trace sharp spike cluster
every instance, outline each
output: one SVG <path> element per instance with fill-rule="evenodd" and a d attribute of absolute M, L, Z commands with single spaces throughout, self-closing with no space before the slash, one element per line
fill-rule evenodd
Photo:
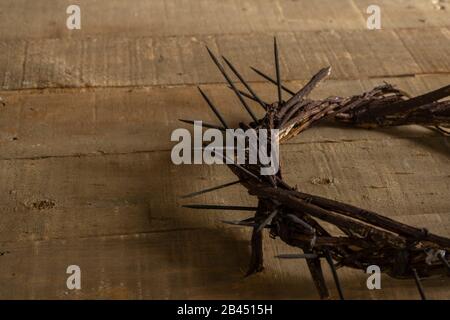
<path fill-rule="evenodd" d="M 232 88 L 238 98 L 246 110 L 252 118 L 254 122 L 257 122 L 257 118 L 243 98 L 234 84 L 231 80 L 222 66 L 215 56 L 208 47 L 206 47 L 209 54 L 213 61 L 216 65 L 228 83 Z"/>
<path fill-rule="evenodd" d="M 228 66 L 238 78 L 245 87 L 250 92 L 251 96 L 244 93 L 239 90 L 239 93 L 259 103 L 263 108 L 265 110 L 267 109 L 266 105 L 268 105 L 264 102 L 263 102 L 250 86 L 244 79 L 237 70 L 232 64 L 226 57 L 222 56 L 223 60 L 225 61 Z"/>

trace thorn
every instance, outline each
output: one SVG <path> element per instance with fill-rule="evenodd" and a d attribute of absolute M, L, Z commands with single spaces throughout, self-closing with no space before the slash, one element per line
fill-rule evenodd
<path fill-rule="evenodd" d="M 250 242 L 251 252 L 250 261 L 245 277 L 249 277 L 253 274 L 260 272 L 264 270 L 264 266 L 263 259 L 264 261 L 263 244 L 263 235 L 261 232 L 259 233 L 256 232 L 255 228 L 253 228 Z M 254 217 L 259 216 L 259 211 L 256 211 Z"/>
<path fill-rule="evenodd" d="M 227 130 L 226 129 L 222 127 L 221 127 L 211 124 L 203 122 L 202 121 L 202 126 L 209 128 L 212 128 L 217 129 L 223 131 Z M 185 123 L 194 125 L 194 120 L 177 119 L 180 121 Z"/>
<path fill-rule="evenodd" d="M 234 166 L 237 168 L 238 168 L 244 172 L 251 176 L 255 179 L 259 181 L 261 180 L 258 176 L 252 173 L 252 172 L 240 165 L 235 163 L 230 164 Z"/>
<path fill-rule="evenodd" d="M 253 227 L 257 224 L 253 223 L 244 223 L 240 221 L 223 220 L 220 220 L 220 222 L 231 225 L 240 226 Z"/>
<path fill-rule="evenodd" d="M 216 65 L 228 83 L 230 85 L 242 104 L 252 118 L 254 122 L 258 122 L 256 117 L 241 95 L 240 94 L 235 86 L 227 74 L 222 66 L 214 55 L 208 47 L 206 47 L 207 50 L 213 61 Z"/>
<path fill-rule="evenodd" d="M 266 227 L 267 224 L 275 217 L 278 212 L 278 211 L 276 208 L 264 221 L 260 224 L 256 230 L 256 232 L 259 232 Z"/>
<path fill-rule="evenodd" d="M 329 299 L 329 293 L 324 277 L 321 265 L 321 261 L 318 257 L 314 259 L 307 259 L 306 261 L 311 275 L 314 283 L 321 299 Z"/>
<path fill-rule="evenodd" d="M 239 91 L 241 94 L 253 100 L 258 102 L 266 111 L 267 107 L 267 103 L 263 102 L 250 86 L 243 78 L 237 70 L 231 63 L 228 59 L 223 56 L 222 57 L 223 59 L 229 67 L 238 78 L 241 82 L 251 94 L 251 96 L 243 93 L 242 91 Z"/>
<path fill-rule="evenodd" d="M 198 89 L 202 96 L 205 100 L 209 106 L 218 118 L 222 124 L 225 128 L 229 128 L 226 122 L 215 106 L 213 104 L 208 97 L 201 89 L 199 86 Z"/>
<path fill-rule="evenodd" d="M 240 226 L 253 227 L 257 225 L 253 222 L 247 221 L 246 220 L 238 221 L 220 220 L 223 223 L 238 226 Z"/>
<path fill-rule="evenodd" d="M 279 107 L 281 107 L 283 101 L 282 100 L 282 93 L 281 89 L 282 83 L 281 85 L 280 70 L 279 62 L 278 49 L 276 37 L 274 37 L 274 51 L 275 63 L 276 75 L 277 89 L 278 97 Z"/>
<path fill-rule="evenodd" d="M 255 207 L 241 206 L 237 206 L 217 205 L 195 204 L 191 204 L 189 205 L 182 205 L 182 207 L 196 209 L 203 209 L 222 210 L 245 211 L 255 211 L 258 209 Z"/>
<path fill-rule="evenodd" d="M 241 182 L 240 180 L 236 180 L 236 181 L 231 182 L 217 186 L 210 188 L 202 190 L 188 194 L 181 196 L 183 199 L 192 197 L 206 193 L 220 189 L 237 184 Z"/>
<path fill-rule="evenodd" d="M 228 159 L 230 165 L 234 166 L 252 177 L 257 180 L 260 181 L 260 178 L 256 175 L 247 169 L 240 165 L 236 163 L 234 163 L 234 161 L 225 155 L 223 154 L 221 154 L 222 158 L 225 160 L 225 164 Z"/>
<path fill-rule="evenodd" d="M 239 169 L 249 175 L 253 178 L 259 181 L 261 181 L 261 179 L 256 175 L 247 169 L 240 165 L 236 163 L 234 163 L 234 161 L 222 153 L 216 153 L 216 155 L 221 156 L 225 163 L 229 165 L 233 166 Z M 201 148 L 202 150 L 204 149 L 202 148 Z"/>
<path fill-rule="evenodd" d="M 326 250 L 325 251 L 325 257 L 329 265 L 332 272 L 333 277 L 338 291 L 339 296 L 341 300 L 344 300 L 344 298 L 342 290 L 338 276 L 333 260 L 330 253 L 328 249 Z"/>
<path fill-rule="evenodd" d="M 416 269 L 414 267 L 412 270 L 414 275 L 415 281 L 422 300 L 427 300 L 424 292 L 422 284 Z"/>
<path fill-rule="evenodd" d="M 257 69 L 253 67 L 250 67 L 253 71 L 270 82 L 276 85 L 277 85 L 277 81 L 273 79 L 267 75 Z M 284 91 L 288 93 L 292 96 L 296 95 L 295 94 L 295 92 L 294 92 L 283 85 L 281 87 Z"/>
<path fill-rule="evenodd" d="M 318 258 L 318 255 L 316 254 L 308 253 L 306 254 L 284 254 L 276 255 L 275 257 L 279 259 L 314 259 Z"/>
<path fill-rule="evenodd" d="M 239 90 L 237 91 L 243 96 L 247 98 L 252 100 L 253 101 L 258 102 L 253 96 L 243 91 Z M 265 108 L 267 107 L 268 103 L 264 102 L 263 102 L 265 105 L 264 109 Z M 228 87 L 229 89 L 233 89 L 229 86 Z"/>
<path fill-rule="evenodd" d="M 293 221 L 293 222 L 301 225 L 302 226 L 307 230 L 308 234 L 313 234 L 315 233 L 315 229 L 310 225 L 298 217 L 292 214 L 287 214 L 286 217 L 287 217 Z"/>

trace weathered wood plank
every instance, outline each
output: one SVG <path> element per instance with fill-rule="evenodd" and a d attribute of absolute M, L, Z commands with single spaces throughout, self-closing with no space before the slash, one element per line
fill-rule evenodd
<path fill-rule="evenodd" d="M 29 160 L 0 160 L 0 173 L 2 180 L 0 187 L 0 242 L 115 235 L 165 231 L 209 225 L 218 216 L 181 208 L 180 204 L 201 201 L 214 204 L 251 205 L 256 201 L 238 186 L 182 201 L 181 195 L 234 180 L 233 176 L 224 165 L 208 166 L 172 164 L 169 151 L 125 154 L 53 158 Z M 393 139 L 282 145 L 281 152 L 283 156 L 284 174 L 290 184 L 299 186 L 302 191 L 329 197 L 374 210 L 391 217 L 412 214 L 448 214 L 450 189 L 449 140 L 445 138 L 421 139 Z"/>
<path fill-rule="evenodd" d="M 0 56 L 0 70 L 1 88 L 6 90 L 57 87 L 106 87 L 191 84 L 224 82 L 206 52 L 205 45 L 209 45 L 216 52 L 227 56 L 241 69 L 244 76 L 253 82 L 261 79 L 247 67 L 253 65 L 273 74 L 273 61 L 272 34 L 232 35 L 213 36 L 115 38 L 105 37 L 96 37 L 85 39 L 76 38 L 9 41 L 0 41 L 0 49 L 8 54 Z M 374 77 L 389 77 L 423 73 L 446 72 L 449 59 L 445 52 L 439 55 L 441 68 L 436 68 L 420 56 L 425 53 L 430 54 L 428 50 L 419 48 L 406 38 L 402 39 L 395 30 L 371 31 L 367 30 L 333 31 L 287 32 L 277 34 L 280 39 L 283 78 L 287 80 L 306 80 L 320 68 L 330 65 L 334 68 L 331 79 L 362 79 Z M 416 38 L 439 39 L 443 40 L 436 46 L 445 46 L 445 35 L 450 31 L 446 28 L 420 30 L 415 30 Z"/>
<path fill-rule="evenodd" d="M 195 87 L 160 88 L 112 89 L 61 90 L 30 92 L 4 92 L 0 93 L 6 106 L 0 106 L 0 159 L 53 157 L 137 152 L 171 149 L 170 135 L 175 128 L 188 127 L 177 120 L 183 118 L 218 123 Z M 312 128 L 291 142 L 303 143 L 354 140 L 367 140 L 411 137 L 422 138 L 437 134 L 427 128 L 413 127 L 392 128 L 384 130 L 344 129 L 340 126 L 323 126 L 319 129 Z M 232 92 L 223 85 L 208 85 L 203 86 L 230 124 L 234 125 L 250 119 Z M 313 98 L 323 98 L 333 95 L 347 96 L 360 93 L 382 83 L 381 78 L 362 81 L 326 81 L 313 92 Z M 448 75 L 400 78 L 386 79 L 414 95 L 416 95 L 447 85 L 450 79 Z M 276 99 L 276 86 L 264 83 L 253 83 L 253 87 L 267 102 Z M 287 85 L 294 89 L 300 88 L 303 82 L 288 82 Z M 254 111 L 261 116 L 261 108 L 251 103 Z"/>
<path fill-rule="evenodd" d="M 88 0 L 76 1 L 82 11 L 82 30 L 71 31 L 66 28 L 66 9 L 72 2 L 68 0 L 61 0 L 56 3 L 51 0 L 43 0 L 31 2 L 24 0 L 3 0 L 0 6 L 0 40 L 13 39 L 76 38 L 105 35 L 112 35 L 121 37 L 166 36 L 178 36 L 256 33 L 295 31 L 328 30 L 366 30 L 367 7 L 374 3 L 369 0 L 351 1 L 317 0 L 313 2 L 306 0 L 291 1 L 287 0 L 248 0 L 244 1 L 226 0 L 198 0 L 193 2 L 180 0 L 134 0 L 132 5 L 119 0 L 101 0 L 93 2 Z M 382 0 L 375 3 L 381 7 L 382 29 L 403 28 L 449 27 L 449 10 L 436 10 L 430 1 L 396 0 Z"/>
<path fill-rule="evenodd" d="M 384 78 L 415 95 L 449 84 L 449 10 L 435 10 L 431 3 L 406 0 L 378 0 L 382 13 L 382 31 L 366 30 L 366 8 L 372 1 L 333 0 L 301 1 L 280 0 L 236 1 L 135 0 L 132 6 L 120 0 L 78 1 L 82 9 L 82 30 L 68 31 L 65 27 L 65 9 L 72 1 L 50 1 L 3 0 L 0 7 L 0 84 L 1 88 L 0 125 L 0 298 L 154 298 L 317 299 L 317 294 L 303 262 L 281 261 L 274 258 L 276 254 L 297 252 L 281 242 L 265 238 L 266 272 L 250 278 L 243 279 L 249 256 L 249 231 L 220 223 L 220 219 L 246 217 L 248 213 L 200 212 L 181 208 L 181 203 L 192 202 L 251 205 L 255 201 L 238 185 L 187 201 L 179 200 L 180 195 L 235 179 L 225 166 L 174 166 L 170 160 L 170 132 L 181 126 L 178 117 L 216 121 L 192 84 L 201 83 L 232 125 L 247 118 L 208 57 L 204 45 L 230 58 L 265 100 L 273 100 L 276 89 L 264 83 L 246 67 L 254 65 L 273 75 L 272 37 L 277 34 L 281 51 L 282 76 L 290 87 L 297 88 L 322 66 L 333 66 L 332 79 L 316 90 L 314 97 L 356 94 L 377 84 Z M 450 236 L 450 194 L 449 138 L 417 126 L 372 131 L 324 125 L 307 131 L 282 148 L 285 175 L 289 182 L 304 191 L 348 202 L 445 236 Z M 346 298 L 365 299 L 419 299 L 414 281 L 395 281 L 383 276 L 381 291 L 366 290 L 366 274 L 345 269 L 339 271 Z M 448 279 L 424 281 L 427 296 L 432 299 L 450 299 Z M 82 291 L 69 292 L 66 288 L 66 267 L 73 263 L 82 268 Z M 330 272 L 325 267 L 328 285 L 334 289 Z"/>
<path fill-rule="evenodd" d="M 282 261 L 273 257 L 281 253 L 293 253 L 297 251 L 278 241 L 265 238 L 266 268 L 263 273 L 247 278 L 243 278 L 249 253 L 247 240 L 248 233 L 232 227 L 218 228 L 209 226 L 198 230 L 67 240 L 54 240 L 0 244 L 0 250 L 5 253 L 0 259 L 2 265 L 0 297 L 6 299 L 13 297 L 23 299 L 134 299 L 294 299 L 318 299 L 315 290 L 303 261 Z M 413 280 L 401 281 L 382 276 L 382 290 L 368 290 L 366 286 L 367 274 L 349 269 L 338 269 L 346 299 L 420 299 Z M 449 299 L 448 279 L 424 280 L 424 286 L 429 299 Z M 66 268 L 73 263 L 81 267 L 82 290 L 66 290 Z M 408 215 L 407 219 L 423 220 L 433 225 L 448 225 L 448 218 L 427 215 L 425 219 Z M 324 263 L 325 275 L 334 297 L 337 297 L 329 270 Z"/>
<path fill-rule="evenodd" d="M 375 2 L 370 0 L 353 0 L 355 7 L 359 9 L 360 12 L 365 13 L 369 5 L 379 5 L 381 12 L 381 29 L 400 28 L 415 28 L 426 29 L 433 27 L 449 26 L 450 16 L 450 11 L 445 7 L 446 5 L 441 3 L 445 9 L 439 10 L 435 4 L 431 1 L 399 0 L 379 0 Z"/>
<path fill-rule="evenodd" d="M 418 30 L 399 30 L 397 32 L 405 45 L 409 50 L 414 59 L 420 66 L 423 73 L 449 73 L 450 69 L 450 28 L 429 28 L 420 31 Z"/>

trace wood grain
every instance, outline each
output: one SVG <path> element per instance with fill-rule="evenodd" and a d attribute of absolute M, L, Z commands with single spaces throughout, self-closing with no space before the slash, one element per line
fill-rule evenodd
<path fill-rule="evenodd" d="M 220 219 L 247 217 L 244 212 L 227 213 L 215 211 L 203 213 L 181 208 L 180 195 L 235 179 L 225 166 L 174 166 L 170 160 L 170 134 L 174 128 L 187 126 L 176 121 L 180 117 L 216 122 L 194 86 L 200 83 L 232 125 L 247 118 L 208 57 L 204 45 L 229 58 L 264 99 L 275 100 L 277 90 L 249 70 L 249 64 L 273 75 L 272 36 L 277 35 L 281 56 L 281 72 L 286 85 L 296 90 L 320 68 L 332 65 L 332 77 L 313 92 L 314 97 L 357 94 L 386 80 L 415 95 L 446 85 L 450 81 L 449 10 L 435 10 L 430 3 L 410 0 L 378 1 L 382 10 L 382 31 L 368 31 L 365 25 L 367 1 L 299 0 L 154 1 L 134 0 L 133 5 L 117 0 L 79 1 L 82 11 L 82 29 L 70 33 L 65 26 L 67 1 L 3 0 L 0 9 L 0 211 L 0 299 L 79 299 L 83 298 L 190 299 L 318 299 L 304 262 L 281 261 L 273 256 L 296 251 L 280 242 L 265 238 L 266 271 L 244 279 L 249 256 L 249 231 L 220 223 Z M 377 130 L 365 130 L 325 124 L 307 131 L 282 148 L 286 180 L 306 192 L 329 197 L 371 209 L 408 224 L 428 228 L 435 233 L 450 237 L 450 140 L 430 129 L 416 126 Z M 346 299 L 420 299 L 414 283 L 382 278 L 382 290 L 371 291 L 364 285 L 368 275 L 348 269 L 338 270 Z M 194 199 L 203 203 L 251 205 L 253 200 L 238 185 Z M 429 299 L 450 299 L 449 281 L 434 279 L 423 283 Z M 66 287 L 66 267 L 72 263 L 82 267 L 82 290 L 69 292 Z M 334 290 L 330 271 L 325 267 L 328 286 Z"/>

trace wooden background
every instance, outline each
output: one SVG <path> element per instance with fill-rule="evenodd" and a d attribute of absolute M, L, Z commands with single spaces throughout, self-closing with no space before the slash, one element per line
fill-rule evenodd
<path fill-rule="evenodd" d="M 281 53 L 282 77 L 290 88 L 298 89 L 321 67 L 332 65 L 331 78 L 314 92 L 315 97 L 356 94 L 386 80 L 415 95 L 450 83 L 450 2 L 442 1 L 443 9 L 438 11 L 431 1 L 387 0 L 240 0 L 124 0 L 77 1 L 81 8 L 82 30 L 66 29 L 66 9 L 72 0 L 1 0 L 0 11 L 0 299 L 118 298 L 131 299 L 250 299 L 254 298 L 317 299 L 317 295 L 304 262 L 277 260 L 275 254 L 297 252 L 278 240 L 265 239 L 266 271 L 249 278 L 243 278 L 249 259 L 249 231 L 223 224 L 218 220 L 244 218 L 246 213 L 202 212 L 181 208 L 180 195 L 234 179 L 225 166 L 173 165 L 170 160 L 170 132 L 182 125 L 177 118 L 215 120 L 195 88 L 200 83 L 230 122 L 249 121 L 208 56 L 204 46 L 230 58 L 263 97 L 269 100 L 276 98 L 276 89 L 260 80 L 247 66 L 252 65 L 273 74 L 272 37 L 277 35 Z M 445 236 L 450 236 L 450 139 L 426 128 L 413 126 L 382 130 L 362 130 L 323 125 L 303 133 L 281 149 L 285 177 L 304 191 L 346 201 Z M 419 299 L 414 281 L 398 281 L 382 276 L 382 290 L 369 291 L 365 284 L 367 275 L 359 271 L 339 269 L 345 297 L 355 299 Z M 194 199 L 205 203 L 251 205 L 254 201 L 239 185 Z M 434 279 L 423 282 L 428 298 L 450 299 L 450 280 Z M 82 290 L 69 291 L 66 286 L 66 267 L 74 263 L 82 267 Z M 382 30 L 366 30 L 366 9 L 371 3 L 381 6 Z M 329 272 L 325 273 L 334 297 L 338 297 Z"/>

